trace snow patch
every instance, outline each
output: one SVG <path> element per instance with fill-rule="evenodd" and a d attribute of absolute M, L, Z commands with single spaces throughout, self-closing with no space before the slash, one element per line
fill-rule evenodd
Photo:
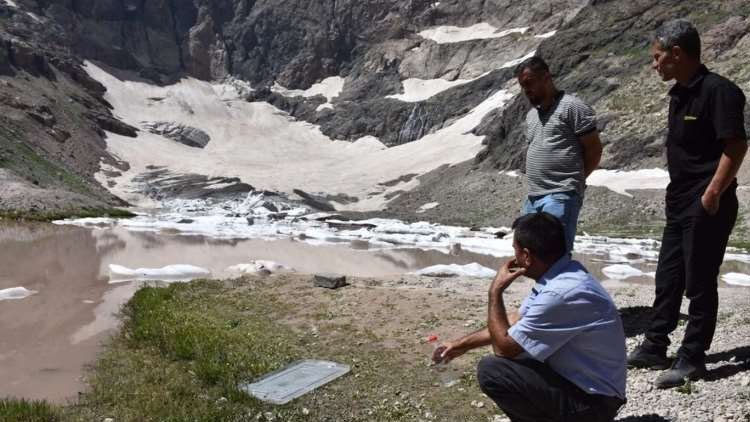
<path fill-rule="evenodd" d="M 455 43 L 473 40 L 499 38 L 515 33 L 523 34 L 528 31 L 529 27 L 513 28 L 501 31 L 488 23 L 480 23 L 469 27 L 441 26 L 428 29 L 420 32 L 419 35 L 424 38 L 437 42 L 438 44 Z"/>
<path fill-rule="evenodd" d="M 732 272 L 722 275 L 721 279 L 726 283 L 732 285 L 750 287 L 750 275 L 739 273 Z"/>
<path fill-rule="evenodd" d="M 275 82 L 271 90 L 284 96 L 289 97 L 301 96 L 307 98 L 322 95 L 327 99 L 327 102 L 319 106 L 315 111 L 320 111 L 327 108 L 333 108 L 331 101 L 340 95 L 343 90 L 345 83 L 345 79 L 337 76 L 327 78 L 320 82 L 313 85 L 309 88 L 305 90 L 296 90 L 288 89 Z"/>
<path fill-rule="evenodd" d="M 391 98 L 406 102 L 417 102 L 424 101 L 436 95 L 449 89 L 473 82 L 489 74 L 491 72 L 487 72 L 474 78 L 470 79 L 458 79 L 450 81 L 441 78 L 425 80 L 427 79 L 411 78 L 402 81 L 403 94 L 396 94 L 387 96 L 386 98 Z M 503 64 L 499 69 L 514 67 L 530 57 L 535 56 L 536 52 L 535 50 L 526 55 L 517 59 L 512 60 Z"/>
<path fill-rule="evenodd" d="M 423 213 L 427 211 L 428 210 L 433 209 L 439 206 L 439 202 L 430 202 L 432 203 L 427 203 L 419 207 L 416 211 L 416 213 Z"/>
<path fill-rule="evenodd" d="M 514 178 L 517 178 L 521 176 L 517 170 L 511 170 L 509 171 L 501 171 L 497 174 L 503 175 Z"/>
<path fill-rule="evenodd" d="M 17 2 L 16 4 L 15 1 L 11 0 L 10 0 L 4 0 L 7 5 L 11 7 L 18 8 Z"/>
<path fill-rule="evenodd" d="M 505 63 L 501 68 L 507 68 L 514 67 L 520 64 L 524 61 L 536 55 L 536 50 L 534 50 L 519 58 Z"/>
<path fill-rule="evenodd" d="M 109 284 L 136 280 L 147 281 L 164 281 L 168 282 L 187 281 L 197 278 L 206 277 L 210 275 L 210 271 L 204 268 L 184 264 L 170 265 L 160 268 L 142 268 L 132 269 L 119 265 L 109 264 L 110 278 Z"/>
<path fill-rule="evenodd" d="M 412 173 L 423 174 L 443 165 L 452 165 L 473 158 L 481 149 L 482 137 L 469 133 L 487 113 L 506 104 L 514 95 L 504 90 L 493 94 L 468 114 L 458 119 L 451 125 L 411 143 L 384 149 L 371 138 L 355 147 L 350 143 L 334 142 L 312 124 L 296 121 L 266 102 L 246 102 L 234 85 L 214 84 L 186 77 L 171 86 L 158 86 L 143 82 L 118 79 L 90 62 L 85 62 L 87 73 L 107 88 L 105 98 L 113 105 L 115 114 L 125 122 L 135 126 L 158 115 L 163 120 L 200 128 L 213 140 L 203 149 L 189 148 L 144 131 L 135 139 L 108 132 L 106 141 L 108 152 L 131 166 L 118 177 L 99 172 L 96 179 L 105 186 L 114 182 L 111 192 L 137 206 L 157 206 L 134 188 L 134 179 L 152 166 L 164 167 L 175 173 L 236 177 L 249 184 L 266 190 L 290 193 L 296 188 L 309 192 L 333 192 L 360 198 L 360 202 L 341 204 L 340 209 L 359 211 L 382 209 L 388 201 L 384 194 L 369 196 L 381 181 Z M 377 150 L 359 149 L 361 145 L 375 145 Z M 416 187 L 419 182 L 415 180 L 408 188 Z"/>
<path fill-rule="evenodd" d="M 418 275 L 436 277 L 455 277 L 460 276 L 480 278 L 494 278 L 497 272 L 494 270 L 483 266 L 477 263 L 472 263 L 465 265 L 452 264 L 448 265 L 437 265 L 428 267 L 415 272 Z"/>
<path fill-rule="evenodd" d="M 416 78 L 410 78 L 402 81 L 403 93 L 388 96 L 385 98 L 391 98 L 406 102 L 418 102 L 426 100 L 446 90 L 472 82 L 486 75 L 486 73 L 476 78 L 470 79 L 458 79 L 451 81 L 446 80 L 441 78 L 428 80 Z"/>
<path fill-rule="evenodd" d="M 617 193 L 630 197 L 633 196 L 626 191 L 630 190 L 647 189 L 665 189 L 669 183 L 670 179 L 667 171 L 660 169 L 642 169 L 633 171 L 607 170 L 596 170 L 587 178 L 586 183 L 591 186 L 600 186 L 605 187 Z"/>
<path fill-rule="evenodd" d="M 549 38 L 555 35 L 557 31 L 555 30 L 551 31 L 546 33 L 535 35 L 535 39 L 536 38 L 544 39 Z"/>
<path fill-rule="evenodd" d="M 7 300 L 20 300 L 35 294 L 39 291 L 29 290 L 23 287 L 14 287 L 0 290 L 0 301 Z"/>

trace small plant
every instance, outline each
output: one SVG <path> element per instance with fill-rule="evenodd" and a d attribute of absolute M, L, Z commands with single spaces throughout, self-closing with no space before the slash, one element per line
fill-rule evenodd
<path fill-rule="evenodd" d="M 688 395 L 692 394 L 696 391 L 690 379 L 686 378 L 685 379 L 685 383 L 682 385 L 676 388 L 676 391 L 682 394 L 684 394 Z"/>

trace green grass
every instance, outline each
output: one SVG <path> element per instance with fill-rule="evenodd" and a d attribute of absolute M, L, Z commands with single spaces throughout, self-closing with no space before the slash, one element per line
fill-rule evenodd
<path fill-rule="evenodd" d="M 465 357 L 468 366 L 460 384 L 449 389 L 436 384 L 437 376 L 427 365 L 427 360 L 413 357 L 421 352 L 418 344 L 406 344 L 404 349 L 382 347 L 383 338 L 366 329 L 357 328 L 342 320 L 307 320 L 293 324 L 284 320 L 311 311 L 287 293 L 274 292 L 274 279 L 268 285 L 243 280 L 230 283 L 204 281 L 160 287 L 146 287 L 138 291 L 122 310 L 123 326 L 87 372 L 88 390 L 70 405 L 58 407 L 43 403 L 0 402 L 0 420 L 25 421 L 36 415 L 44 421 L 99 421 L 112 417 L 116 422 L 141 421 L 407 421 L 426 420 L 425 413 L 430 413 L 435 421 L 486 421 L 499 411 L 481 394 L 473 374 L 473 363 L 481 357 L 479 353 Z M 351 373 L 286 405 L 277 406 L 258 401 L 238 389 L 240 383 L 250 381 L 300 359 L 325 359 L 351 365 Z M 485 407 L 481 409 L 468 405 L 473 400 L 484 400 Z M 314 323 L 319 334 L 310 335 L 309 323 Z"/>
<path fill-rule="evenodd" d="M 62 421 L 62 412 L 60 408 L 43 401 L 32 401 L 21 399 L 0 399 L 0 416 L 4 422 L 53 422 Z"/>
<path fill-rule="evenodd" d="M 6 125 L 0 125 L 0 167 L 8 169 L 26 179 L 37 184 L 42 187 L 57 186 L 65 187 L 71 191 L 91 196 L 91 191 L 86 182 L 79 176 L 59 165 L 53 163 L 45 159 L 24 142 L 18 130 Z"/>

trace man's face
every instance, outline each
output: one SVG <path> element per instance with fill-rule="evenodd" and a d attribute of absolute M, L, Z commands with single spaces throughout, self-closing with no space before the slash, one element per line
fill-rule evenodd
<path fill-rule="evenodd" d="M 651 53 L 653 58 L 652 67 L 659 75 L 663 81 L 669 81 L 675 78 L 676 60 L 672 51 L 663 49 L 661 44 L 657 41 L 652 44 Z"/>
<path fill-rule="evenodd" d="M 543 72 L 537 73 L 526 67 L 518 77 L 518 81 L 525 95 L 533 106 L 537 106 L 541 104 L 544 98 L 546 86 L 551 76 L 548 72 Z"/>

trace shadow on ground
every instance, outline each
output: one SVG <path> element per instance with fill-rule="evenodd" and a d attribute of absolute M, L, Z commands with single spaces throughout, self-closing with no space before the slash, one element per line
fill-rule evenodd
<path fill-rule="evenodd" d="M 619 311 L 623 324 L 626 337 L 633 337 L 645 333 L 648 328 L 653 316 L 653 308 L 645 306 L 636 306 L 632 307 L 619 308 Z M 687 321 L 688 316 L 684 314 L 680 314 L 679 318 L 679 322 Z"/>
<path fill-rule="evenodd" d="M 620 419 L 616 419 L 616 422 L 667 422 L 670 420 L 656 414 L 650 414 L 648 415 L 634 416 L 630 416 Z"/>
<path fill-rule="evenodd" d="M 750 346 L 742 346 L 726 351 L 710 354 L 706 358 L 706 363 L 724 363 L 723 365 L 712 369 L 708 371 L 704 379 L 707 381 L 714 381 L 730 377 L 742 372 L 750 371 Z"/>

